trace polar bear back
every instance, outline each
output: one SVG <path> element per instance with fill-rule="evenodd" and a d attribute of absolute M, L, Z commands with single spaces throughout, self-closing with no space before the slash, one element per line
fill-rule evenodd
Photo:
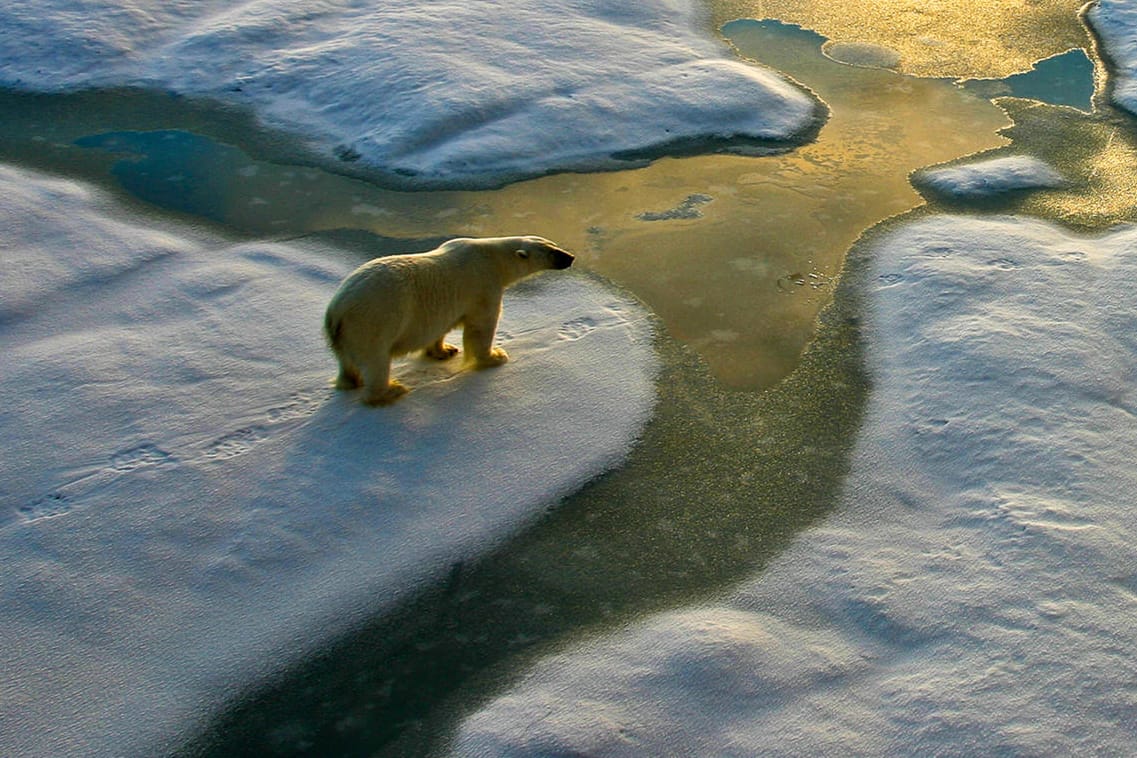
<path fill-rule="evenodd" d="M 421 254 L 388 256 L 371 261 L 358 268 L 343 285 L 329 312 L 330 318 L 338 322 L 346 318 L 358 325 L 368 324 L 366 332 L 382 341 L 386 337 L 392 354 L 404 354 L 420 349 L 442 334 L 457 326 L 466 313 L 499 307 L 502 287 L 491 261 L 486 257 L 461 248 Z"/>

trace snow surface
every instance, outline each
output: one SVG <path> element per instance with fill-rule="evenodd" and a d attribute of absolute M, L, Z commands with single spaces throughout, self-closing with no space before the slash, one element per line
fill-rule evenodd
<path fill-rule="evenodd" d="M 1129 755 L 1137 743 L 1137 490 L 1137 293 L 1129 284 L 1137 274 L 1137 229 L 1127 227 L 1099 238 L 1077 236 L 1039 220 L 1004 218 L 933 217 L 898 227 L 873 244 L 865 342 L 875 386 L 841 505 L 825 523 L 802 534 L 785 554 L 723 604 L 660 614 L 537 662 L 516 686 L 464 721 L 455 750 L 458 755 Z"/>
<path fill-rule="evenodd" d="M 1137 3 L 1132 0 L 1098 0 L 1087 9 L 1086 17 L 1097 34 L 1113 67 L 1111 79 L 1113 102 L 1137 115 Z"/>
<path fill-rule="evenodd" d="M 941 195 L 959 199 L 980 199 L 1019 190 L 1062 187 L 1065 183 L 1063 176 L 1046 162 L 1034 157 L 1022 155 L 988 159 L 955 166 L 922 170 L 914 173 L 913 182 L 919 189 L 927 188 Z"/>
<path fill-rule="evenodd" d="M 205 232 L 130 216 L 110 198 L 80 183 L 0 165 L 0 243 L 6 270 L 0 281 L 0 433 L 6 456 L 0 472 L 0 669 L 0 755 L 156 755 L 244 688 L 293 661 L 522 527 L 550 503 L 622 460 L 653 409 L 656 365 L 649 321 L 639 305 L 594 279 L 569 272 L 546 273 L 509 290 L 499 337 L 513 359 L 499 370 L 458 371 L 458 361 L 403 360 L 394 371 L 415 389 L 395 406 L 371 410 L 329 387 L 335 364 L 320 332 L 324 306 L 342 277 L 360 261 L 318 243 L 235 242 Z"/>
<path fill-rule="evenodd" d="M 742 63 L 706 31 L 700 5 L 692 0 L 646 0 L 634 3 L 596 3 L 591 0 L 468 0 L 424 3 L 420 0 L 342 3 L 307 0 L 177 3 L 164 0 L 36 0 L 0 5 L 0 85 L 49 91 L 129 85 L 214 97 L 252 107 L 266 123 L 313 141 L 317 151 L 368 165 L 395 181 L 416 186 L 485 186 L 556 170 L 579 170 L 623 165 L 612 154 L 657 150 L 670 144 L 709 138 L 792 139 L 811 128 L 819 114 L 814 98 L 772 71 Z"/>

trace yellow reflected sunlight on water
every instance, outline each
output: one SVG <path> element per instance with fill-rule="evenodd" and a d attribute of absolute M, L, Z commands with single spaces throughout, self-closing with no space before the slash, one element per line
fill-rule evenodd
<path fill-rule="evenodd" d="M 725 30 L 743 55 L 758 59 L 810 86 L 832 107 L 832 115 L 816 142 L 786 154 L 756 158 L 723 155 L 660 160 L 643 169 L 605 174 L 551 176 L 490 192 L 434 194 L 425 206 L 423 196 L 393 196 L 328 205 L 317 227 L 366 226 L 387 235 L 462 234 L 533 232 L 555 239 L 577 251 L 581 264 L 629 288 L 660 315 L 672 334 L 696 348 L 720 380 L 737 389 L 759 389 L 775 383 L 792 370 L 814 330 L 817 313 L 826 302 L 847 250 L 865 228 L 922 202 L 906 177 L 916 168 L 1006 144 L 995 132 L 1010 123 L 1001 109 L 942 80 L 922 80 L 888 71 L 842 65 L 820 55 L 820 37 L 785 25 L 738 22 Z"/>
<path fill-rule="evenodd" d="M 1085 0 L 861 0 L 851 3 L 828 0 L 712 0 L 717 25 L 738 18 L 774 18 L 813 29 L 835 41 L 869 43 L 885 46 L 900 53 L 899 70 L 916 75 L 956 77 L 1000 77 L 1029 69 L 1032 62 L 1072 48 L 1087 46 L 1087 35 L 1077 16 Z"/>
<path fill-rule="evenodd" d="M 847 250 L 866 228 L 923 202 L 906 178 L 912 170 L 1007 144 L 996 132 L 1010 123 L 1003 110 L 943 79 L 925 79 L 839 63 L 821 54 L 822 36 L 793 26 L 771 22 L 740 21 L 725 26 L 725 33 L 742 55 L 784 72 L 815 91 L 832 109 L 815 142 L 776 156 L 748 157 L 728 154 L 657 160 L 644 168 L 589 174 L 560 174 L 480 192 L 398 192 L 323 170 L 252 158 L 230 146 L 196 135 L 214 129 L 208 120 L 176 134 L 149 130 L 169 129 L 166 100 L 144 107 L 135 94 L 76 94 L 56 99 L 9 94 L 0 116 L 12 155 L 26 154 L 34 162 L 100 174 L 110 166 L 123 187 L 154 203 L 211 219 L 247 233 L 283 237 L 326 229 L 360 228 L 397 238 L 538 233 L 576 251 L 580 267 L 598 272 L 633 292 L 661 317 L 670 333 L 699 351 L 719 381 L 735 389 L 758 390 L 776 383 L 793 370 L 815 330 L 817 314 L 830 298 Z M 108 131 L 119 100 L 135 132 Z M 192 176 L 193 186 L 178 190 L 167 178 Z"/>
<path fill-rule="evenodd" d="M 1131 120 L 1114 118 L 1108 113 L 1100 117 L 1089 117 L 1074 110 L 1023 100 L 1009 100 L 1001 102 L 1014 119 L 1014 126 L 1003 133 L 1015 141 L 1009 151 L 1041 157 L 1055 167 L 1068 181 L 1067 187 L 1010 198 L 1005 207 L 997 210 L 1030 214 L 1058 220 L 1071 225 L 1091 229 L 1104 228 L 1121 221 L 1137 219 L 1137 133 Z"/>

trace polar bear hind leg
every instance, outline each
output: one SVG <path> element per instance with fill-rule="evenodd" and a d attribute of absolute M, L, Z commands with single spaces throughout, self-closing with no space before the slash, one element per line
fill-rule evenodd
<path fill-rule="evenodd" d="M 340 370 L 334 382 L 335 389 L 346 390 L 351 390 L 356 389 L 362 385 L 363 381 L 359 371 L 353 366 L 348 365 L 340 358 Z"/>
<path fill-rule="evenodd" d="M 390 404 L 408 392 L 408 388 L 397 381 L 390 379 L 390 358 L 386 360 L 377 360 L 364 371 L 364 385 L 365 389 L 363 401 L 366 405 L 377 406 Z"/>
<path fill-rule="evenodd" d="M 425 353 L 428 357 L 440 360 L 446 360 L 452 357 L 458 353 L 458 349 L 456 346 L 449 344 L 444 341 L 444 337 L 440 337 L 425 349 Z"/>

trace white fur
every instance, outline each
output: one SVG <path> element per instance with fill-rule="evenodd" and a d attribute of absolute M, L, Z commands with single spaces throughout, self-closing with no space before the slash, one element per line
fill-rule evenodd
<path fill-rule="evenodd" d="M 392 403 L 408 389 L 390 378 L 391 358 L 423 349 L 430 356 L 443 360 L 454 355 L 458 349 L 442 341 L 447 332 L 461 324 L 466 360 L 480 368 L 499 365 L 509 359 L 504 350 L 492 346 L 505 288 L 536 271 L 571 266 L 572 256 L 545 238 L 528 236 L 454 239 L 427 253 L 381 257 L 360 266 L 344 280 L 326 309 L 325 332 L 341 367 L 335 385 L 343 390 L 364 386 L 366 404 Z"/>

